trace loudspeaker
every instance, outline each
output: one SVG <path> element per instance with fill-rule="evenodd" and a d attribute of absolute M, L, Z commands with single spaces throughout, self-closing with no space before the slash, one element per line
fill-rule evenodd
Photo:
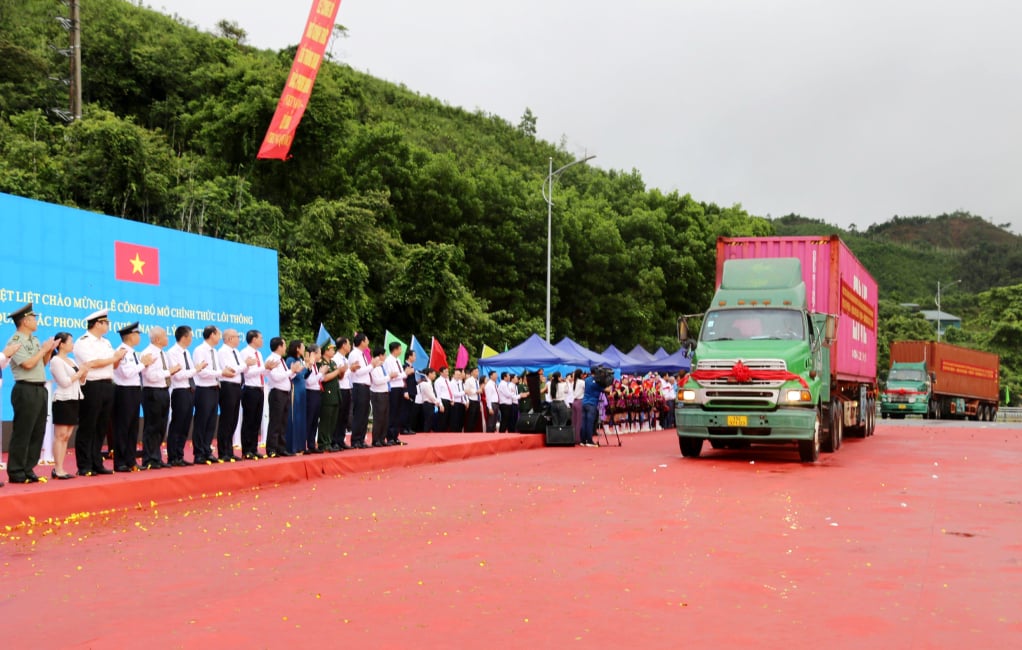
<path fill-rule="evenodd" d="M 569 426 L 546 426 L 545 444 L 548 446 L 575 446 L 574 432 L 573 427 Z"/>
<path fill-rule="evenodd" d="M 521 414 L 518 420 L 516 428 L 518 433 L 543 433 L 546 427 L 549 422 L 545 417 L 543 413 L 533 412 Z"/>

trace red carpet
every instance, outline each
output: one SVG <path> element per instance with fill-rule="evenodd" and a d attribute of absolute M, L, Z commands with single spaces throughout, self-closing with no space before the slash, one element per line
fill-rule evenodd
<path fill-rule="evenodd" d="M 33 516 L 37 521 L 86 512 L 93 513 L 142 505 L 149 508 L 151 501 L 157 504 L 262 486 L 285 484 L 328 476 L 335 476 L 456 460 L 544 446 L 544 437 L 540 435 L 431 433 L 405 437 L 408 445 L 381 449 L 351 450 L 338 453 L 247 461 L 211 466 L 207 465 L 90 477 L 79 477 L 69 481 L 49 480 L 46 484 L 6 485 L 0 489 L 0 525 L 12 525 L 27 521 Z M 36 474 L 49 478 L 50 466 L 37 466 Z M 76 466 L 72 454 L 64 463 L 65 470 Z"/>
<path fill-rule="evenodd" d="M 0 613 L 9 647 L 74 648 L 368 648 L 701 648 L 869 650 L 1014 648 L 1022 636 L 1022 552 L 1019 507 L 1022 430 L 991 426 L 891 426 L 881 423 L 874 438 L 851 441 L 813 466 L 800 464 L 793 449 L 706 452 L 701 459 L 680 459 L 677 438 L 669 432 L 629 435 L 621 448 L 548 448 L 299 481 L 273 488 L 244 490 L 99 515 L 0 529 Z M 124 479 L 143 491 L 144 476 Z"/>

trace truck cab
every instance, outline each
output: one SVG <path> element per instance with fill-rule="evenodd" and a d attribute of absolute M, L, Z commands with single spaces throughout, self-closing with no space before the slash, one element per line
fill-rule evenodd
<path fill-rule="evenodd" d="M 927 372 L 926 363 L 893 362 L 891 366 L 886 387 L 881 396 L 881 418 L 903 419 L 907 415 L 916 415 L 927 416 L 931 399 L 931 379 Z"/>
<path fill-rule="evenodd" d="M 706 312 L 693 356 L 692 371 L 680 391 L 676 406 L 677 428 L 682 456 L 699 457 L 705 439 L 715 448 L 735 448 L 757 443 L 797 443 L 802 461 L 815 462 L 820 450 L 823 425 L 822 405 L 828 401 L 829 355 L 822 330 L 827 317 L 806 311 L 806 290 L 799 258 L 766 259 L 728 260 L 710 310 Z"/>

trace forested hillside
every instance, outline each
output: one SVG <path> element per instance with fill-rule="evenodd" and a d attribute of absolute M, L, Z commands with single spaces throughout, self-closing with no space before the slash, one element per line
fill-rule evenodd
<path fill-rule="evenodd" d="M 67 105 L 67 61 L 52 46 L 66 47 L 67 34 L 54 17 L 67 8 L 53 0 L 0 0 L 0 191 L 274 249 L 280 252 L 281 325 L 284 335 L 310 338 L 321 321 L 332 331 L 434 335 L 449 344 L 504 346 L 544 330 L 547 206 L 541 194 L 549 157 L 557 168 L 580 154 L 535 138 L 535 117 L 526 111 L 518 124 L 481 111 L 465 111 L 328 60 L 323 67 L 287 163 L 255 160 L 294 55 L 294 47 L 276 53 L 248 47 L 238 27 L 224 23 L 220 35 L 208 34 L 126 0 L 91 0 L 81 3 L 85 118 L 68 126 L 48 109 Z M 591 347 L 644 345 L 672 349 L 676 315 L 703 311 L 711 296 L 716 238 L 721 235 L 820 234 L 836 230 L 817 221 L 793 216 L 771 221 L 748 214 L 739 204 L 722 207 L 691 196 L 648 189 L 639 173 L 577 165 L 557 179 L 553 212 L 553 337 L 570 336 Z M 970 227 L 936 239 L 918 234 L 947 230 L 942 220 L 897 219 L 864 232 L 841 233 L 881 284 L 881 341 L 927 325 L 898 310 L 897 302 L 931 303 L 936 281 L 963 280 L 945 296 L 945 310 L 962 312 L 970 345 L 1018 351 L 1022 332 L 996 325 L 1021 309 L 1018 289 L 986 290 L 1022 281 L 1022 265 L 1017 238 L 975 216 L 963 215 L 991 228 Z M 1022 362 L 1008 354 L 1005 374 L 1014 377 Z"/>

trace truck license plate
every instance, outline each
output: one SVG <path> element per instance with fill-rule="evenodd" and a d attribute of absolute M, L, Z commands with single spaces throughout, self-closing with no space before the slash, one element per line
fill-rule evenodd
<path fill-rule="evenodd" d="M 901 404 L 897 407 L 901 410 L 903 410 L 907 408 L 907 405 L 903 404 Z"/>
<path fill-rule="evenodd" d="M 727 425 L 731 427 L 735 427 L 748 426 L 747 416 L 743 415 L 737 416 L 728 415 L 727 418 Z"/>

